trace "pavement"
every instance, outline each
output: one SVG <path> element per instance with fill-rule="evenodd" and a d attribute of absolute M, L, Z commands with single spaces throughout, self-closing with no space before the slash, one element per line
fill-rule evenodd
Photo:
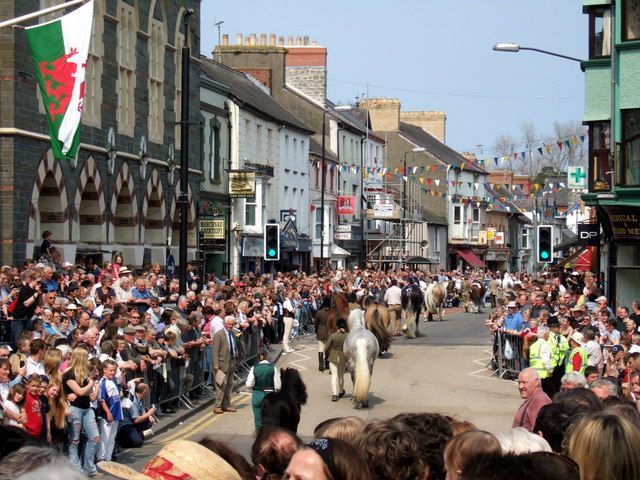
<path fill-rule="evenodd" d="M 351 401 L 351 383 L 348 373 L 345 377 L 346 397 L 331 403 L 330 372 L 319 373 L 317 362 L 317 343 L 312 335 L 294 341 L 295 353 L 283 354 L 279 348 L 272 352 L 279 368 L 292 367 L 299 369 L 308 388 L 309 402 L 303 409 L 298 433 L 304 440 L 312 438 L 315 425 L 331 417 L 355 415 L 367 420 L 390 417 L 402 412 L 428 411 L 441 413 L 474 423 L 477 427 L 494 433 L 510 429 L 514 414 L 521 402 L 516 385 L 513 381 L 497 379 L 487 367 L 491 357 L 490 336 L 483 324 L 487 314 L 469 314 L 453 309 L 447 309 L 444 322 L 421 322 L 420 329 L 425 336 L 415 339 L 395 337 L 389 353 L 376 361 L 372 378 L 369 409 L 356 409 Z M 140 469 L 165 444 L 176 439 L 198 440 L 207 435 L 228 443 L 248 459 L 253 441 L 253 416 L 250 402 L 251 394 L 242 387 L 232 400 L 238 412 L 215 415 L 212 411 L 213 398 L 202 399 L 191 411 L 180 410 L 178 414 L 163 417 L 155 430 L 157 434 L 140 449 L 130 449 L 120 453 L 119 461 Z"/>

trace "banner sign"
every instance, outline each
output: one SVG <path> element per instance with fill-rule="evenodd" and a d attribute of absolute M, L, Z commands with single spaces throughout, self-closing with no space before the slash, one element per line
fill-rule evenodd
<path fill-rule="evenodd" d="M 229 172 L 229 195 L 233 198 L 249 198 L 255 196 L 255 172 Z"/>
<path fill-rule="evenodd" d="M 356 212 L 356 196 L 338 196 L 337 201 L 337 215 L 354 215 Z"/>

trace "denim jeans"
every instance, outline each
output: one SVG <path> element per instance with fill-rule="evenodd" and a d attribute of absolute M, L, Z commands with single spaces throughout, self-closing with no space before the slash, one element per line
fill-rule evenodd
<path fill-rule="evenodd" d="M 72 406 L 70 407 L 69 446 L 69 455 L 71 463 L 79 470 L 83 470 L 87 475 L 92 476 L 96 474 L 97 470 L 95 463 L 95 458 L 97 449 L 100 442 L 99 430 L 95 418 L 95 414 L 91 408 L 84 409 Z M 82 463 L 79 457 L 78 450 L 82 430 L 88 439 L 84 452 L 84 459 Z"/>

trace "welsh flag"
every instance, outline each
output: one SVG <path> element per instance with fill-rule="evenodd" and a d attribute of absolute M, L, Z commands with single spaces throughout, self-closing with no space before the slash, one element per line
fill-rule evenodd
<path fill-rule="evenodd" d="M 79 127 L 83 104 L 85 72 L 91 33 L 93 14 L 93 0 L 64 16 L 51 22 L 27 28 L 26 32 L 37 79 L 48 119 L 52 150 L 56 159 L 70 159 L 75 158 L 79 144 Z"/>

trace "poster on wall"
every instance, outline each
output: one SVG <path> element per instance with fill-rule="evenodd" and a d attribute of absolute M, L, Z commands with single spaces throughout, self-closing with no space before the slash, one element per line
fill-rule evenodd
<path fill-rule="evenodd" d="M 495 227 L 489 227 L 487 230 L 487 240 L 489 240 L 490 241 L 495 239 L 495 235 L 496 231 L 495 232 Z"/>
<path fill-rule="evenodd" d="M 498 245 L 503 245 L 504 243 L 504 232 L 495 232 L 495 244 Z"/>
<path fill-rule="evenodd" d="M 354 215 L 356 212 L 356 196 L 338 196 L 337 201 L 337 215 Z"/>

